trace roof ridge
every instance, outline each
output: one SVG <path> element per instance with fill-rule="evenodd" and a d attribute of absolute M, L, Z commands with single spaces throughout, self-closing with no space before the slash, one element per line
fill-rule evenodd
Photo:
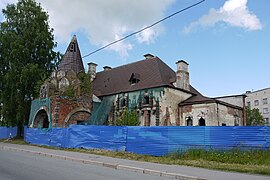
<path fill-rule="evenodd" d="M 120 68 L 126 67 L 134 64 L 146 61 L 158 58 L 158 56 L 157 58 L 156 56 L 152 58 L 139 60 L 140 61 L 130 62 L 130 63 L 118 66 L 112 68 L 110 71 L 113 70 Z M 100 71 L 96 73 L 101 73 L 105 71 Z"/>

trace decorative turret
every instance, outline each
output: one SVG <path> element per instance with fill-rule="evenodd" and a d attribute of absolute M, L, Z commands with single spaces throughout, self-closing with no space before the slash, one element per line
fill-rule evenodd
<path fill-rule="evenodd" d="M 93 81 L 95 79 L 96 75 L 96 68 L 98 65 L 92 62 L 88 63 L 88 73 L 92 74 L 91 75 L 91 81 Z"/>
<path fill-rule="evenodd" d="M 76 36 L 74 35 L 69 45 L 63 58 L 58 67 L 58 70 L 61 70 L 65 72 L 72 70 L 77 74 L 82 71 L 84 71 L 84 69 L 81 55 L 77 40 Z"/>
<path fill-rule="evenodd" d="M 182 60 L 181 60 L 177 62 L 176 61 L 177 66 L 176 79 L 176 87 L 182 89 L 189 91 L 190 91 L 189 75 L 188 66 L 189 65 L 186 61 Z"/>

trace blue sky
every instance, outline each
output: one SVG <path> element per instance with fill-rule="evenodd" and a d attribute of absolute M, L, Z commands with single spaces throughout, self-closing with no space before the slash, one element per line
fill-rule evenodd
<path fill-rule="evenodd" d="M 270 0 L 206 0 L 205 2 L 194 8 L 177 15 L 140 35 L 132 37 L 122 42 L 83 59 L 86 69 L 88 61 L 98 63 L 98 71 L 101 71 L 103 66 L 115 67 L 143 59 L 143 54 L 150 53 L 159 57 L 173 69 L 176 70 L 176 61 L 183 59 L 189 63 L 190 79 L 191 84 L 204 95 L 212 97 L 237 94 L 241 94 L 248 90 L 257 90 L 270 86 L 270 15 L 269 10 Z M 50 24 L 55 30 L 55 38 L 58 44 L 57 50 L 64 53 L 72 36 L 76 33 L 82 55 L 87 54 L 106 44 L 153 23 L 158 20 L 183 8 L 199 1 L 191 0 L 138 0 L 134 1 L 118 0 L 96 0 L 86 1 L 82 0 L 70 3 L 66 0 L 38 0 L 50 16 Z M 0 8 L 5 7 L 6 3 L 16 2 L 16 0 L 0 0 Z M 4 17 L 0 16 L 2 22 Z"/>

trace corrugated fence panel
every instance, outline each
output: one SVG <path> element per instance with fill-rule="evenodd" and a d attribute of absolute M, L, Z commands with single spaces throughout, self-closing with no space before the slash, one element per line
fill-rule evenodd
<path fill-rule="evenodd" d="M 9 137 L 9 135 L 10 129 L 6 127 L 0 127 L 0 139 L 5 139 Z"/>
<path fill-rule="evenodd" d="M 149 155 L 160 156 L 168 154 L 168 127 L 128 127 L 127 147 L 127 151 L 139 154 L 145 154 Z"/>
<path fill-rule="evenodd" d="M 240 127 L 240 126 L 234 128 L 234 135 L 235 147 L 241 149 L 266 149 L 270 147 L 268 146 L 267 145 L 267 129 L 269 129 L 269 127 L 260 126 L 246 127 Z"/>
<path fill-rule="evenodd" d="M 187 127 L 181 126 L 183 127 L 177 126 L 179 127 L 169 127 L 168 130 L 168 142 L 169 153 L 174 153 L 172 152 L 181 151 L 179 152 L 185 151 L 189 149 L 195 149 L 193 148 L 200 149 L 204 149 L 205 135 L 205 128 L 203 127 L 195 127 L 189 128 L 191 127 Z"/>
<path fill-rule="evenodd" d="M 205 146 L 209 148 L 207 149 L 223 150 L 227 150 L 231 149 L 236 146 L 235 145 L 234 132 L 234 127 L 230 126 L 221 126 L 217 127 L 214 126 L 210 127 L 206 127 L 204 128 L 208 129 L 209 137 L 207 141 L 205 141 Z"/>
<path fill-rule="evenodd" d="M 67 139 L 68 139 L 67 147 L 70 148 L 85 148 L 100 149 L 104 149 L 118 151 L 124 151 L 126 150 L 127 128 L 128 127 L 114 126 L 93 126 L 75 125 L 71 125 L 68 131 Z"/>
<path fill-rule="evenodd" d="M 49 130 L 36 129 L 32 128 L 25 128 L 25 140 L 30 143 L 34 144 L 58 147 L 73 148 L 103 149 L 117 151 L 126 151 L 140 154 L 144 154 L 158 156 L 166 155 L 178 151 L 185 151 L 189 149 L 206 149 L 227 150 L 235 148 L 244 150 L 249 149 L 268 149 L 270 146 L 270 127 L 256 126 L 258 127 L 208 127 L 179 127 L 174 126 L 168 127 L 145 127 L 103 126 L 94 126 L 72 125 L 68 128 L 53 128 Z M 6 128 L 0 127 L 0 138 L 9 136 L 10 129 Z M 14 128 L 12 131 L 16 132 Z"/>
<path fill-rule="evenodd" d="M 36 128 L 25 128 L 25 141 L 31 144 L 41 145 L 57 147 L 64 147 L 65 137 L 65 133 L 66 129 L 64 128 L 55 128 L 47 130 L 40 129 Z"/>
<path fill-rule="evenodd" d="M 0 139 L 6 139 L 11 137 L 12 138 L 16 136 L 17 134 L 17 127 L 0 127 Z"/>
<path fill-rule="evenodd" d="M 49 142 L 50 146 L 59 147 L 64 147 L 62 148 L 66 147 L 66 139 L 67 141 L 66 135 L 66 131 L 69 129 L 65 128 L 54 128 L 49 131 L 48 130 L 49 136 Z"/>

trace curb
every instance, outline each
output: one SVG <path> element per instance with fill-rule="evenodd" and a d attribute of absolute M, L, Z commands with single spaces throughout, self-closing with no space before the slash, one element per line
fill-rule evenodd
<path fill-rule="evenodd" d="M 173 179 L 184 180 L 208 180 L 208 179 L 185 175 L 177 173 L 171 173 L 154 170 L 141 168 L 131 166 L 121 165 L 122 164 L 107 163 L 99 161 L 89 160 L 73 158 L 72 157 L 64 156 L 53 154 L 40 152 L 17 148 L 4 146 L 0 146 L 1 149 L 12 150 L 21 152 L 25 152 L 33 154 L 42 156 L 55 158 L 64 160 L 76 162 L 85 164 L 89 164 L 99 166 L 101 166 L 118 170 L 125 170 L 143 174 L 146 174 L 155 176 L 159 176 Z"/>

